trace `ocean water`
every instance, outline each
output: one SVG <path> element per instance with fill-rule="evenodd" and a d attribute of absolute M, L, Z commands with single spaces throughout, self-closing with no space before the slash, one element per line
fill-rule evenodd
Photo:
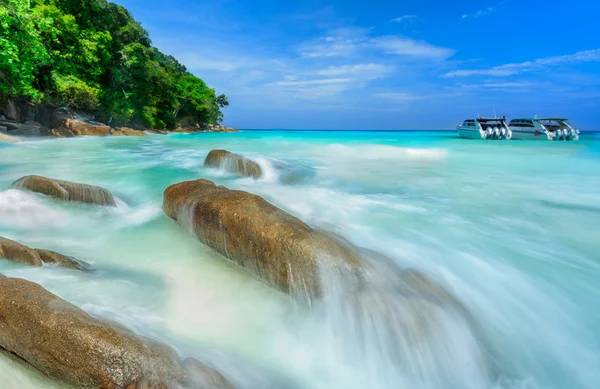
<path fill-rule="evenodd" d="M 0 260 L 0 273 L 31 280 L 92 314 L 118 322 L 139 333 L 171 344 L 183 357 L 194 356 L 218 369 L 240 389 L 273 388 L 324 389 L 518 389 L 600 389 L 600 134 L 583 134 L 580 142 L 475 141 L 458 139 L 454 132 L 248 131 L 235 134 L 183 134 L 137 138 L 116 137 L 32 140 L 17 144 L 0 144 L 0 235 L 34 247 L 51 249 L 92 263 L 93 273 L 80 273 L 54 267 L 30 268 Z M 399 268 L 414 268 L 430 275 L 462 302 L 477 325 L 477 335 L 442 316 L 434 340 L 424 349 L 411 332 L 379 330 L 383 316 L 366 317 L 361 327 L 353 313 L 328 304 L 305 307 L 247 275 L 184 232 L 161 212 L 163 190 L 172 183 L 204 177 L 228 187 L 256 193 L 313 226 L 334 231 L 356 244 L 388 255 Z M 118 197 L 117 209 L 58 202 L 37 194 L 11 189 L 13 180 L 32 174 L 103 186 Z M 203 167 L 204 156 L 217 147 L 255 159 L 266 174 L 256 181 Z M 0 356 L 0 389 L 67 388 Z M 495 372 L 486 376 L 476 343 L 485 341 Z M 394 360 L 388 346 L 393 338 L 411 346 Z"/>

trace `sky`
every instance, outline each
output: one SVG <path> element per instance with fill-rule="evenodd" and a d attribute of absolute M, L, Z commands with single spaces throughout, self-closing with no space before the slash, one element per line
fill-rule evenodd
<path fill-rule="evenodd" d="M 513 118 L 537 115 L 568 117 L 577 129 L 600 131 L 600 0 L 506 0 L 502 1 L 470 0 L 421 0 L 417 1 L 347 0 L 324 1 L 314 0 L 115 0 L 128 9 L 149 32 L 154 45 L 162 51 L 175 57 L 210 86 L 229 97 L 230 106 L 225 109 L 224 125 L 245 129 L 451 129 L 465 119 L 496 114 Z"/>

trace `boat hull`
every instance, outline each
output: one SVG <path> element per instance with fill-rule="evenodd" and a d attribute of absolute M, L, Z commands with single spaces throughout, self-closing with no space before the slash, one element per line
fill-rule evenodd
<path fill-rule="evenodd" d="M 472 139 L 483 139 L 483 138 L 479 130 L 475 128 L 469 129 L 458 127 L 457 130 L 458 133 L 461 138 Z"/>

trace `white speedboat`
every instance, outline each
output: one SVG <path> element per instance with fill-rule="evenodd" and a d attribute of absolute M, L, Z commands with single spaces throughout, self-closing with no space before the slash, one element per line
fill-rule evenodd
<path fill-rule="evenodd" d="M 514 119 L 510 121 L 509 126 L 513 134 L 513 139 L 518 140 L 579 140 L 579 131 L 575 129 L 568 123 L 568 119 L 560 118 L 529 118 L 527 119 Z"/>
<path fill-rule="evenodd" d="M 506 118 L 478 118 L 476 119 L 469 119 L 464 121 L 461 125 L 457 126 L 457 131 L 462 138 L 495 140 L 502 139 L 511 139 L 512 133 L 506 122 Z"/>

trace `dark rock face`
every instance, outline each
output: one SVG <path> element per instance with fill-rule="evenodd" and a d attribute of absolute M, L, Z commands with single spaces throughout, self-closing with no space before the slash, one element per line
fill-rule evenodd
<path fill-rule="evenodd" d="M 6 134 L 13 136 L 43 136 L 47 135 L 50 130 L 46 127 L 37 122 L 31 121 L 26 122 L 22 123 L 11 121 L 0 121 L 0 126 L 6 127 Z"/>
<path fill-rule="evenodd" d="M 259 196 L 242 191 L 229 190 L 206 180 L 197 180 L 175 184 L 165 190 L 163 208 L 168 216 L 178 221 L 181 226 L 192 231 L 203 242 L 268 284 L 284 292 L 303 299 L 310 299 L 327 294 L 325 287 L 330 280 L 324 282 L 322 277 L 343 280 L 345 287 L 356 288 L 367 283 L 385 283 L 387 278 L 394 279 L 394 267 L 382 259 L 376 265 L 367 260 L 363 251 L 337 236 L 312 228 L 298 219 L 269 203 Z"/>
<path fill-rule="evenodd" d="M 145 381 L 166 383 L 180 381 L 182 377 L 182 370 L 175 352 L 167 346 L 138 336 L 126 329 L 109 322 L 94 318 L 82 310 L 55 296 L 38 285 L 25 280 L 0 276 L 0 348 L 16 355 L 46 375 L 69 383 L 79 388 L 100 388 L 113 389 L 124 388 L 131 384 Z"/>
<path fill-rule="evenodd" d="M 204 166 L 209 167 L 222 168 L 232 173 L 236 173 L 255 178 L 259 178 L 262 173 L 260 166 L 257 163 L 242 156 L 225 150 L 211 150 L 205 159 Z"/>
<path fill-rule="evenodd" d="M 50 196 L 63 201 L 72 201 L 100 205 L 116 206 L 114 198 L 110 192 L 103 188 L 96 186 L 75 183 L 38 176 L 27 176 L 21 178 L 13 183 L 13 187 L 19 189 L 24 189 Z"/>
<path fill-rule="evenodd" d="M 40 249 L 34 249 L 0 236 L 0 258 L 3 258 L 17 262 L 39 267 L 45 264 L 53 264 L 70 269 L 83 271 L 88 269 L 90 265 L 75 258 L 66 256 L 52 251 Z"/>

